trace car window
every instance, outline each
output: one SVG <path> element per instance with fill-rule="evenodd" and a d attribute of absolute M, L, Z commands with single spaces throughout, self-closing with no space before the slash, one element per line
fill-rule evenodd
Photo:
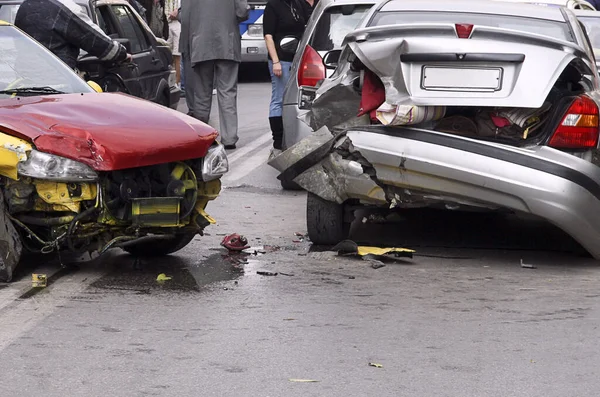
<path fill-rule="evenodd" d="M 347 34 L 354 30 L 372 6 L 370 5 L 350 5 L 346 6 L 339 6 L 331 7 L 325 11 L 317 23 L 312 37 L 309 44 L 313 48 L 318 51 L 329 51 L 341 47 L 343 40 Z"/>
<path fill-rule="evenodd" d="M 19 9 L 19 5 L 13 4 L 10 4 L 6 5 L 0 5 L 0 20 L 6 21 L 7 22 L 14 23 L 18 9 Z"/>
<path fill-rule="evenodd" d="M 66 65 L 42 46 L 22 33 L 12 26 L 0 26 L 0 90 L 18 88 L 48 86 L 66 93 L 90 92 L 90 87 Z M 0 98 L 5 98 L 7 94 L 1 94 Z"/>
<path fill-rule="evenodd" d="M 571 42 L 576 42 L 571 33 L 567 23 L 542 19 L 500 15 L 486 14 L 476 14 L 444 12 L 398 11 L 377 13 L 369 25 L 374 26 L 423 23 L 458 23 L 480 25 L 543 35 Z"/>
<path fill-rule="evenodd" d="M 584 24 L 587 34 L 590 40 L 595 53 L 598 58 L 600 55 L 600 18 L 592 17 L 586 17 L 578 16 L 578 20 Z"/>
<path fill-rule="evenodd" d="M 112 5 L 111 8 L 118 21 L 121 26 L 125 39 L 129 39 L 131 46 L 131 50 L 134 54 L 150 50 L 151 46 L 139 22 L 126 6 L 122 5 Z"/>

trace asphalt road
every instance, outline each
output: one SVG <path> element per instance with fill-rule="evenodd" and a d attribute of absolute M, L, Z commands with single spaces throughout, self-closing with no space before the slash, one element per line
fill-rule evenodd
<path fill-rule="evenodd" d="M 349 257 L 338 257 L 324 247 L 313 247 L 294 233 L 305 233 L 304 193 L 280 191 L 275 172 L 265 165 L 269 149 L 267 114 L 270 84 L 251 73 L 240 86 L 240 146 L 230 153 L 231 167 L 221 198 L 209 205 L 208 212 L 219 221 L 176 256 L 136 264 L 132 258 L 118 250 L 85 264 L 59 271 L 46 289 L 27 293 L 32 272 L 52 272 L 60 268 L 56 261 L 37 258 L 25 263 L 16 282 L 0 287 L 0 396 L 443 396 L 597 396 L 600 357 L 598 344 L 600 268 L 565 234 L 539 221 L 503 216 L 412 211 L 388 224 L 356 222 L 351 237 L 362 242 L 416 248 L 416 256 L 375 270 L 368 262 Z M 258 255 L 229 255 L 218 246 L 223 235 L 234 232 L 246 234 Z M 160 272 L 172 277 L 171 281 L 156 283 Z M 278 272 L 278 276 L 261 276 L 256 271 Z M 535 265 L 535 269 L 521 268 L 521 263 Z"/>

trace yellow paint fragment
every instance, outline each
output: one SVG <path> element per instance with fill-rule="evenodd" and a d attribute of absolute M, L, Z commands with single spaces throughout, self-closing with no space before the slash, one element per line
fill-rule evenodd
<path fill-rule="evenodd" d="M 385 248 L 365 246 L 358 246 L 357 254 L 361 256 L 370 255 L 374 255 L 379 256 L 386 255 L 392 253 L 415 253 L 416 251 L 410 249 L 402 248 Z"/>
<path fill-rule="evenodd" d="M 42 288 L 47 286 L 47 278 L 46 274 L 32 274 L 32 287 L 36 288 L 38 287 Z"/>
<path fill-rule="evenodd" d="M 172 277 L 170 277 L 163 273 L 162 273 L 158 275 L 156 280 L 157 282 L 161 282 L 168 281 L 172 279 Z"/>

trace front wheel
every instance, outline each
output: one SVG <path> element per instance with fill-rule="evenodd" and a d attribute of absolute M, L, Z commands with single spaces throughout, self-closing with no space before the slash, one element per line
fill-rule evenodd
<path fill-rule="evenodd" d="M 321 197 L 309 192 L 307 196 L 307 226 L 309 238 L 314 244 L 325 245 L 334 245 L 343 240 L 348 239 L 351 222 L 345 222 L 344 205 L 322 199 Z"/>
<path fill-rule="evenodd" d="M 144 257 L 156 257 L 168 255 L 176 252 L 182 249 L 190 243 L 196 234 L 187 233 L 189 234 L 182 234 L 169 237 L 150 237 L 146 238 L 141 241 L 133 243 L 123 246 L 123 250 L 135 256 Z"/>

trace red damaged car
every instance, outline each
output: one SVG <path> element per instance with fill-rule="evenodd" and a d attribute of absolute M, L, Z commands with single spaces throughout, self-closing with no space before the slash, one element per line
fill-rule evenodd
<path fill-rule="evenodd" d="M 214 220 L 204 211 L 208 201 L 215 199 L 220 191 L 220 179 L 228 170 L 228 160 L 223 146 L 216 140 L 218 133 L 211 127 L 185 115 L 153 103 L 121 94 L 98 93 L 52 54 L 12 25 L 0 22 L 0 196 L 0 280 L 9 281 L 24 252 L 50 253 L 60 251 L 103 253 L 111 247 L 120 247 L 137 256 L 155 256 L 169 254 L 181 249 Z"/>

